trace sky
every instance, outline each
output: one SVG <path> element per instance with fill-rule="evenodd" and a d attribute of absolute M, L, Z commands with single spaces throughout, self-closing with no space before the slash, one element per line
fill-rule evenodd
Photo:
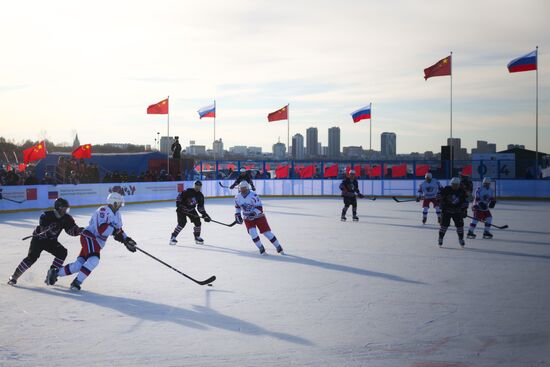
<path fill-rule="evenodd" d="M 211 148 L 213 139 L 213 119 L 198 120 L 197 109 L 217 101 L 216 137 L 223 139 L 225 148 L 236 145 L 261 146 L 267 152 L 278 139 L 287 144 L 287 121 L 267 123 L 267 114 L 290 103 L 290 135 L 304 132 L 309 127 L 317 127 L 322 145 L 328 144 L 328 127 L 341 127 L 341 146 L 369 146 L 369 120 L 354 124 L 349 113 L 372 102 L 372 149 L 380 149 L 380 134 L 386 130 L 397 134 L 397 153 L 437 151 L 450 135 L 450 77 L 438 77 L 423 81 L 423 69 L 453 52 L 453 137 L 461 137 L 463 147 L 474 148 L 477 140 L 489 140 L 500 150 L 512 142 L 535 150 L 535 115 L 536 71 L 508 74 L 506 63 L 539 47 L 539 151 L 550 152 L 550 50 L 550 1 L 522 1 L 520 5 L 499 1 L 261 1 L 257 0 L 211 1 L 33 1 L 5 2 L 0 13 L 0 136 L 17 141 L 47 138 L 57 143 L 72 142 L 77 132 L 81 143 L 120 143 L 153 144 L 158 132 L 167 135 L 167 116 L 146 114 L 147 106 L 170 96 L 170 135 L 179 135 L 185 147 L 191 139 Z"/>

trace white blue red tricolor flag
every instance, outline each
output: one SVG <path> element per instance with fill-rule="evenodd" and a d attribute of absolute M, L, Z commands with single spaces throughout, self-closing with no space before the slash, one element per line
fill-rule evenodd
<path fill-rule="evenodd" d="M 199 115 L 200 119 L 208 117 L 215 118 L 216 116 L 216 108 L 215 104 L 211 104 L 202 108 L 197 111 Z"/>
<path fill-rule="evenodd" d="M 359 109 L 351 113 L 354 123 L 356 123 L 362 120 L 367 119 L 371 119 L 371 104 L 369 104 L 369 105 Z"/>
<path fill-rule="evenodd" d="M 515 59 L 510 62 L 507 66 L 510 73 L 537 70 L 537 49 L 525 55 Z"/>

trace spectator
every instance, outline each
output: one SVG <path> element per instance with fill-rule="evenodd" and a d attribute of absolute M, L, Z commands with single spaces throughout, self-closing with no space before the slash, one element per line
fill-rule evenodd
<path fill-rule="evenodd" d="M 179 142 L 179 137 L 177 136 L 175 136 L 175 140 L 173 144 L 171 146 L 172 158 L 177 159 L 181 159 L 181 152 L 182 148 Z"/>

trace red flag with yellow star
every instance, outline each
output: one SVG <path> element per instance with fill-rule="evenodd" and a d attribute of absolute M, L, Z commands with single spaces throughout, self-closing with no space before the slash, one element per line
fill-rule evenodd
<path fill-rule="evenodd" d="M 169 107 L 168 98 L 166 99 L 161 101 L 155 104 L 151 105 L 147 108 L 147 114 L 168 114 Z"/>
<path fill-rule="evenodd" d="M 24 163 L 28 163 L 45 158 L 47 154 L 46 149 L 45 142 L 43 141 L 31 147 L 26 149 L 23 151 Z"/>
<path fill-rule="evenodd" d="M 431 77 L 451 75 L 451 55 L 440 60 L 436 63 L 428 68 L 424 69 L 424 76 L 425 80 Z"/>
<path fill-rule="evenodd" d="M 85 144 L 77 148 L 72 152 L 72 156 L 77 159 L 87 158 L 91 158 L 92 154 L 92 152 L 91 148 L 92 148 L 91 144 Z"/>
<path fill-rule="evenodd" d="M 269 114 L 268 115 L 268 122 L 276 121 L 281 120 L 287 120 L 288 118 L 288 105 L 276 111 Z"/>

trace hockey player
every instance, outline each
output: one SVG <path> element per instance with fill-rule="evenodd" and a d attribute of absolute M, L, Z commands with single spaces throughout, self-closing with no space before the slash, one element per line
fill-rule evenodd
<path fill-rule="evenodd" d="M 494 198 L 494 193 L 491 187 L 491 180 L 489 177 L 485 177 L 482 182 L 482 186 L 476 190 L 473 208 L 474 218 L 471 222 L 467 237 L 471 239 L 477 238 L 474 232 L 478 221 L 485 221 L 485 227 L 483 235 L 483 239 L 490 239 L 494 236 L 490 232 L 490 228 L 492 220 L 492 216 L 489 208 L 494 208 L 496 202 Z"/>
<path fill-rule="evenodd" d="M 256 228 L 274 245 L 278 253 L 282 255 L 284 254 L 282 246 L 272 232 L 263 211 L 262 203 L 258 195 L 250 190 L 249 184 L 245 181 L 239 183 L 239 192 L 235 198 L 235 209 L 236 207 L 235 219 L 238 224 L 242 224 L 244 215 L 244 223 L 248 232 L 261 254 L 265 254 L 265 249 L 261 241 Z"/>
<path fill-rule="evenodd" d="M 246 168 L 241 168 L 240 171 L 240 175 L 230 187 L 230 189 L 232 189 L 238 186 L 242 181 L 246 181 L 250 186 L 253 192 L 254 190 L 255 192 L 255 186 L 254 186 L 250 172 L 245 169 Z"/>
<path fill-rule="evenodd" d="M 136 252 L 136 242 L 123 231 L 121 215 L 119 210 L 124 204 L 124 200 L 123 196 L 116 192 L 111 192 L 107 198 L 107 204 L 98 208 L 91 218 L 89 224 L 81 234 L 80 239 L 82 248 L 76 260 L 76 261 L 61 268 L 48 271 L 47 282 L 51 285 L 55 284 L 58 276 L 67 276 L 78 272 L 70 286 L 71 290 L 80 290 L 83 282 L 98 265 L 100 258 L 100 252 L 104 247 L 109 236 L 113 235 L 114 239 L 124 244 L 130 252 Z"/>
<path fill-rule="evenodd" d="M 199 213 L 201 214 L 205 222 L 210 222 L 211 218 L 206 212 L 204 208 L 204 197 L 201 191 L 202 187 L 202 182 L 198 180 L 194 183 L 194 188 L 189 188 L 179 194 L 176 200 L 177 211 L 177 219 L 178 223 L 173 232 L 169 244 L 172 245 L 177 245 L 177 240 L 176 239 L 181 230 L 184 228 L 187 222 L 187 217 L 189 217 L 190 221 L 194 223 L 194 229 L 193 231 L 196 244 L 203 244 L 204 240 L 200 237 L 201 231 L 201 223 Z"/>
<path fill-rule="evenodd" d="M 42 251 L 46 251 L 50 253 L 55 257 L 50 269 L 57 269 L 62 266 L 67 256 L 67 249 L 57 240 L 63 230 L 71 236 L 79 236 L 83 229 L 77 226 L 72 216 L 68 214 L 70 207 L 68 201 L 62 198 L 57 198 L 54 203 L 54 210 L 45 211 L 40 217 L 39 224 L 34 230 L 27 257 L 24 258 L 15 270 L 12 276 L 9 277 L 8 284 L 15 285 L 19 277 L 36 262 Z M 46 276 L 46 284 L 48 284 Z"/>
<path fill-rule="evenodd" d="M 343 196 L 344 206 L 341 213 L 341 221 L 346 221 L 346 213 L 350 205 L 352 206 L 353 221 L 357 221 L 360 219 L 357 215 L 357 197 L 361 198 L 365 197 L 360 192 L 358 188 L 358 182 L 355 176 L 355 170 L 350 170 L 348 176 L 342 182 L 339 187 L 342 192 L 341 194 L 342 198 Z"/>
<path fill-rule="evenodd" d="M 473 183 L 471 177 L 463 173 L 460 173 L 460 184 L 461 186 L 465 191 L 467 195 L 468 202 L 472 202 L 473 200 Z"/>
<path fill-rule="evenodd" d="M 451 217 L 455 225 L 459 240 L 460 245 L 463 249 L 465 245 L 464 236 L 464 223 L 463 219 L 467 216 L 467 206 L 468 208 L 467 194 L 460 184 L 460 179 L 457 177 L 453 177 L 449 185 L 443 188 L 438 195 L 438 200 L 440 204 L 442 212 L 442 218 L 439 232 L 438 245 L 441 247 L 443 243 L 443 239 L 450 223 Z"/>
<path fill-rule="evenodd" d="M 420 184 L 417 195 L 416 200 L 418 203 L 423 198 L 423 212 L 422 223 L 425 224 L 427 220 L 427 218 L 430 202 L 435 209 L 438 219 L 438 223 L 441 223 L 441 211 L 437 199 L 437 195 L 442 188 L 440 184 L 437 179 L 432 179 L 432 174 L 429 172 L 425 174 L 425 181 Z"/>

